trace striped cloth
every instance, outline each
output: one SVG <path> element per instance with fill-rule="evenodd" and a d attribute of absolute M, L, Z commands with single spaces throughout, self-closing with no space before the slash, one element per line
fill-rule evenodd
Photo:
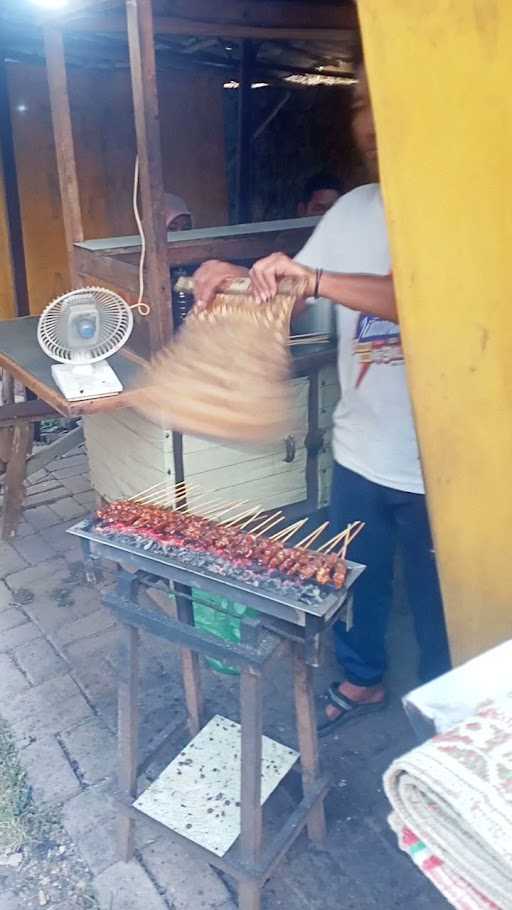
<path fill-rule="evenodd" d="M 397 834 L 400 847 L 408 853 L 421 870 L 458 910 L 512 910 L 512 692 L 506 698 L 484 704 L 476 713 L 449 732 L 437 736 L 395 761 L 384 776 L 385 790 L 393 809 L 389 824 Z"/>

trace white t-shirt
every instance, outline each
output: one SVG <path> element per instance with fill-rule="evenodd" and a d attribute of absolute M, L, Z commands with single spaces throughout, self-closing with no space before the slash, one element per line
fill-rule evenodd
<path fill-rule="evenodd" d="M 338 351 L 338 371 L 341 388 L 341 397 L 334 414 L 333 448 L 335 460 L 343 466 L 380 485 L 408 492 L 423 493 L 424 489 L 420 460 L 409 395 L 399 329 L 396 324 L 337 305 Z M 373 184 L 360 187 L 340 198 L 323 218 L 296 259 L 309 267 L 340 273 L 387 275 L 391 270 L 391 265 L 384 211 L 379 185 Z"/>

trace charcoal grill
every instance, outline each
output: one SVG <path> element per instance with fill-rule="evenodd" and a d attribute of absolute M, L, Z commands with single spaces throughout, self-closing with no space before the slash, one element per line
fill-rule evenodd
<path fill-rule="evenodd" d="M 223 661 L 240 669 L 240 798 L 239 837 L 225 855 L 215 851 L 153 816 L 153 825 L 238 881 L 240 910 L 261 910 L 261 886 L 306 826 L 310 840 L 322 847 L 326 836 L 324 802 L 329 783 L 320 770 L 312 681 L 313 666 L 317 665 L 321 634 L 338 619 L 348 600 L 351 587 L 364 567 L 349 561 L 345 586 L 339 591 L 326 589 L 314 602 L 303 602 L 296 594 L 240 583 L 187 563 L 174 556 L 162 556 L 100 533 L 90 518 L 70 528 L 70 533 L 80 538 L 89 572 L 98 558 L 118 563 L 117 588 L 102 599 L 120 623 L 121 651 L 118 702 L 118 778 L 120 810 L 119 849 L 121 859 L 128 861 L 134 854 L 134 825 L 144 812 L 141 807 L 151 802 L 149 790 L 140 795 L 137 790 L 138 768 L 138 655 L 140 631 L 148 632 L 180 648 L 189 730 L 193 738 L 187 749 L 200 747 L 200 730 L 205 741 L 205 723 L 200 680 L 199 655 Z M 263 677 L 271 671 L 272 662 L 286 650 L 291 650 L 297 728 L 303 796 L 278 833 L 266 842 L 263 829 L 262 794 Z M 241 617 L 241 641 L 237 644 L 224 641 L 194 627 L 191 588 L 235 601 L 256 611 L 257 619 Z M 158 606 L 154 599 L 159 589 L 165 594 Z M 172 775 L 172 762 L 161 776 Z M 190 798 L 190 793 L 180 795 L 180 803 Z M 225 723 L 216 717 L 209 724 Z"/>

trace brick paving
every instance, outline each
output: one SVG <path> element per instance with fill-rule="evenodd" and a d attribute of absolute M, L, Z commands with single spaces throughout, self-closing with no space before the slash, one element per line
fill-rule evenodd
<path fill-rule="evenodd" d="M 129 865 L 117 861 L 115 840 L 116 818 L 112 796 L 115 765 L 117 630 L 111 615 L 100 605 L 101 590 L 113 582 L 108 569 L 98 587 L 87 587 L 81 566 L 79 546 L 64 530 L 93 506 L 93 496 L 87 481 L 85 453 L 81 450 L 59 459 L 31 478 L 31 492 L 19 534 L 12 543 L 0 544 L 0 712 L 13 728 L 36 798 L 60 808 L 65 826 L 92 872 L 101 910 L 235 910 L 233 884 L 168 841 L 149 821 L 137 824 L 136 857 Z M 414 745 L 412 735 L 400 705 L 400 695 L 414 684 L 415 648 L 408 615 L 397 608 L 393 620 L 389 648 L 397 657 L 390 683 L 393 700 L 387 712 L 357 722 L 321 743 L 322 759 L 333 775 L 333 787 L 326 801 L 330 836 L 326 852 L 315 851 L 302 836 L 269 882 L 264 893 L 264 910 L 391 910 L 405 907 L 440 909 L 448 905 L 401 853 L 387 825 L 388 806 L 382 790 L 381 775 L 392 759 Z M 167 750 L 145 769 L 141 787 L 154 778 L 186 740 L 178 653 L 150 636 L 142 638 L 141 753 L 143 758 L 172 731 Z M 282 661 L 266 682 L 265 729 L 268 734 L 292 746 L 296 745 L 288 664 Z M 237 680 L 203 670 L 208 711 L 238 719 Z M 325 666 L 316 675 L 319 692 L 338 674 L 329 647 Z M 293 780 L 276 797 L 276 811 L 287 812 L 295 794 Z M 21 910 L 13 894 L 0 895 L 0 910 Z"/>

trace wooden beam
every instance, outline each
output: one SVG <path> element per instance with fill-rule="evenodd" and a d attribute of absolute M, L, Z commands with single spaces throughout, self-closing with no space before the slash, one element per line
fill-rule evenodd
<path fill-rule="evenodd" d="M 14 425 L 18 419 L 22 419 L 32 422 L 38 422 L 44 419 L 57 418 L 62 418 L 60 414 L 52 408 L 44 401 L 36 399 L 4 405 L 0 407 L 0 428 L 8 427 Z"/>
<path fill-rule="evenodd" d="M 84 239 L 73 137 L 67 80 L 64 45 L 62 31 L 56 28 L 47 28 L 44 32 L 44 40 L 52 119 L 65 233 L 69 267 L 72 283 L 76 286 L 73 256 L 73 243 Z"/>
<path fill-rule="evenodd" d="M 196 37 L 219 37 L 236 40 L 246 39 L 288 41 L 322 41 L 332 43 L 346 35 L 349 30 L 326 27 L 294 27 L 288 26 L 270 27 L 240 23 L 212 22 L 173 17 L 154 17 L 154 34 L 159 35 L 168 35 Z M 123 34 L 126 29 L 124 18 L 116 15 L 100 16 L 86 17 L 69 24 L 68 28 L 70 32 L 104 33 Z"/>
<path fill-rule="evenodd" d="M 209 0 L 166 0 L 166 9 L 172 17 L 216 22 L 231 23 L 267 27 L 346 29 L 357 28 L 357 15 L 353 4 L 346 5 L 339 2 L 324 2 L 317 0 L 313 3 L 306 0 L 267 0 L 263 3 L 255 3 L 251 0 L 225 0 L 220 4 L 213 3 Z"/>
<path fill-rule="evenodd" d="M 142 215 L 146 244 L 146 263 L 147 289 L 152 309 L 149 317 L 151 350 L 154 354 L 169 338 L 172 330 L 171 289 L 167 255 L 164 194 L 163 181 L 154 41 L 153 18 L 151 0 L 126 0 L 126 5 L 131 77 L 138 153 L 140 170 L 140 191 L 142 206 Z"/>
<path fill-rule="evenodd" d="M 7 70 L 5 58 L 7 52 L 0 47 L 0 122 L 2 126 L 0 130 L 0 152 L 4 182 L 9 254 L 11 259 L 15 299 L 15 315 L 20 316 L 28 315 L 30 311 L 26 264 L 16 162 L 7 76 Z"/>

